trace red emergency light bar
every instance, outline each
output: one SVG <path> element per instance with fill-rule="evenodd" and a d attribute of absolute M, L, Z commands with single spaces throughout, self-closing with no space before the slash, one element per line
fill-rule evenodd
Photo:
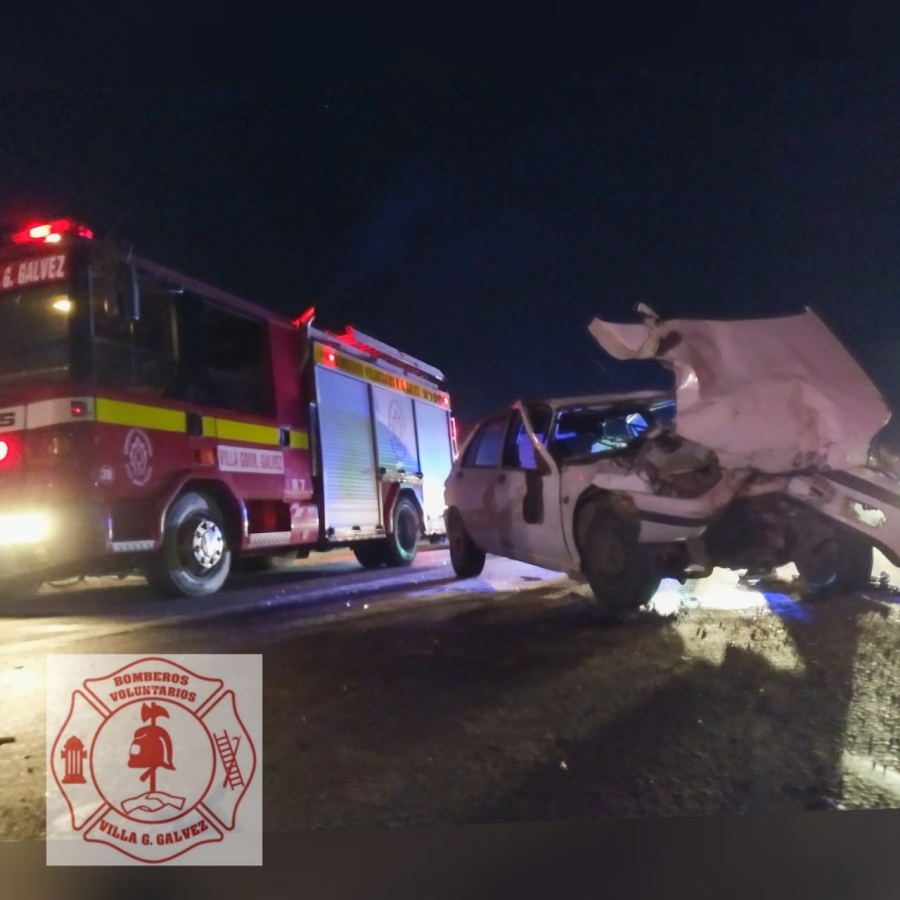
<path fill-rule="evenodd" d="M 315 314 L 315 306 L 311 306 L 300 316 L 291 323 L 298 328 L 301 326 L 306 324 L 312 320 Z"/>
<path fill-rule="evenodd" d="M 93 239 L 93 232 L 85 226 L 76 223 L 69 219 L 60 219 L 45 223 L 34 224 L 12 235 L 11 241 L 15 244 L 42 243 L 58 243 L 64 234 L 73 233 L 81 237 Z"/>
<path fill-rule="evenodd" d="M 385 354 L 380 352 L 369 345 L 362 342 L 356 338 L 354 329 L 350 326 L 346 326 L 343 334 L 333 334 L 328 331 L 328 334 L 343 343 L 354 347 L 375 358 L 387 358 Z"/>

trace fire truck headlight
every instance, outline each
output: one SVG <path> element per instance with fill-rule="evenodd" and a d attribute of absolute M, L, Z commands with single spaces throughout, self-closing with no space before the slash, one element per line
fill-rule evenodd
<path fill-rule="evenodd" d="M 24 514 L 4 515 L 0 516 L 0 545 L 27 544 L 39 543 L 49 537 L 50 527 L 50 519 L 42 513 L 26 513 Z"/>

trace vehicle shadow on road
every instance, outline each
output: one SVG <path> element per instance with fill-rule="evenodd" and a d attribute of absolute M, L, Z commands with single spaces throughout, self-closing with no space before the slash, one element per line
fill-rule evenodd
<path fill-rule="evenodd" d="M 266 652 L 265 727 L 266 755 L 264 785 L 267 823 L 276 828 L 337 827 L 466 822 L 477 805 L 507 779 L 500 774 L 511 767 L 518 772 L 555 742 L 548 733 L 581 716 L 593 701 L 585 683 L 585 666 L 596 660 L 618 676 L 620 691 L 635 670 L 648 685 L 682 658 L 683 643 L 670 621 L 656 615 L 636 616 L 628 624 L 601 620 L 584 598 L 541 600 L 561 590 L 554 586 L 464 600 L 472 606 L 450 611 L 444 603 L 435 604 L 430 619 L 427 602 L 416 608 L 414 617 L 331 631 L 325 639 L 309 633 Z M 606 700 L 615 708 L 624 700 L 612 694 Z"/>
<path fill-rule="evenodd" d="M 470 812 L 471 823 L 567 820 L 618 817 L 823 811 L 835 808 L 842 794 L 842 763 L 863 617 L 871 613 L 886 614 L 882 603 L 856 595 L 809 608 L 811 615 L 755 618 L 727 635 L 721 662 L 697 658 L 639 704 L 589 733 L 559 740 L 555 755 L 530 768 L 515 784 Z M 604 691 L 630 690 L 620 679 L 600 677 L 591 688 L 598 704 Z M 698 633 L 712 641 L 717 627 L 714 617 L 708 617 Z M 793 671 L 781 667 L 791 652 L 799 664 Z"/>
<path fill-rule="evenodd" d="M 0 597 L 0 619 L 64 618 L 62 617 L 137 619 L 188 615 L 230 605 L 241 600 L 270 599 L 275 592 L 295 586 L 314 585 L 334 576 L 353 576 L 347 587 L 350 592 L 365 590 L 367 595 L 377 596 L 402 590 L 395 582 L 382 587 L 377 583 L 387 571 L 366 571 L 353 562 L 337 562 L 311 567 L 300 566 L 284 571 L 235 573 L 221 592 L 212 597 L 174 600 L 157 597 L 144 582 L 131 579 L 122 581 L 114 577 L 94 580 L 88 585 L 75 582 L 58 587 L 46 584 L 39 594 L 29 598 L 12 600 Z M 427 577 L 447 573 L 440 567 L 422 567 L 415 570 L 416 577 L 425 578 L 423 585 L 430 588 L 444 586 L 453 582 L 453 578 Z M 314 602 L 334 602 L 333 598 Z M 418 586 L 411 579 L 409 587 Z"/>

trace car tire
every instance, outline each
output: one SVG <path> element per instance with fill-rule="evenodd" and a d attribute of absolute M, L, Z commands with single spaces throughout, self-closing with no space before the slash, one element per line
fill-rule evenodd
<path fill-rule="evenodd" d="M 610 612 L 637 610 L 649 603 L 657 591 L 662 580 L 657 556 L 652 550 L 638 541 L 639 528 L 621 517 L 600 508 L 595 513 L 583 539 L 582 570 L 601 609 Z"/>
<path fill-rule="evenodd" d="M 794 562 L 801 579 L 812 594 L 818 596 L 825 596 L 838 593 L 850 593 L 861 590 L 869 585 L 874 564 L 873 545 L 860 533 L 834 534 L 811 551 L 798 557 Z"/>
<path fill-rule="evenodd" d="M 476 546 L 465 528 L 461 515 L 454 509 L 448 514 L 447 533 L 451 564 L 455 573 L 458 578 L 465 579 L 476 577 L 483 571 L 486 559 L 486 554 Z"/>
<path fill-rule="evenodd" d="M 226 582 L 231 568 L 232 554 L 228 546 L 224 517 L 217 504 L 210 498 L 198 492 L 188 492 L 177 498 L 166 511 L 163 534 L 163 545 L 146 568 L 145 577 L 155 593 L 170 599 L 206 596 L 216 593 Z"/>

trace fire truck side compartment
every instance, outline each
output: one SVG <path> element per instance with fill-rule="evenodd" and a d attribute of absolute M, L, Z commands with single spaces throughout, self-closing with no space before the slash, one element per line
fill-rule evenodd
<path fill-rule="evenodd" d="M 348 539 L 375 534 L 382 525 L 378 487 L 375 470 L 375 454 L 368 387 L 364 381 L 317 365 L 316 370 L 316 385 L 318 400 L 318 427 L 322 461 L 324 497 L 324 523 L 327 536 L 335 540 Z"/>

